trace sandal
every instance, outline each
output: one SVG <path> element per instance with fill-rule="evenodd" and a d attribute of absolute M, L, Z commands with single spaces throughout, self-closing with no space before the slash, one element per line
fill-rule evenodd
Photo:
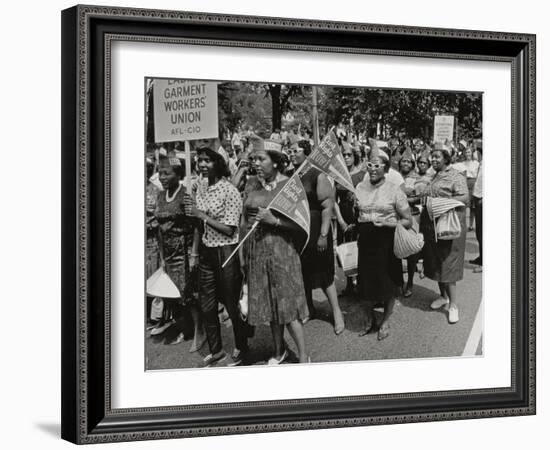
<path fill-rule="evenodd" d="M 373 325 L 368 328 L 366 328 L 358 334 L 359 337 L 363 337 L 369 334 L 372 334 L 377 331 L 377 327 L 374 325 Z"/>
<path fill-rule="evenodd" d="M 275 357 L 272 357 L 268 360 L 267 365 L 279 365 L 285 361 L 288 356 L 288 353 L 286 349 L 285 349 L 283 353 L 279 358 Z"/>
<path fill-rule="evenodd" d="M 338 336 L 342 334 L 345 329 L 345 322 L 342 313 L 340 313 L 341 321 L 341 322 L 338 326 L 335 318 L 334 321 L 334 333 Z"/>
<path fill-rule="evenodd" d="M 379 328 L 377 338 L 380 341 L 385 339 L 390 335 L 389 330 L 389 324 L 384 324 Z"/>

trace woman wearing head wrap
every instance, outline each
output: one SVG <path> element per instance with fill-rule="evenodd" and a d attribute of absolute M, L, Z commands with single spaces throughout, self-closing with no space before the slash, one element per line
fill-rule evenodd
<path fill-rule="evenodd" d="M 455 323 L 459 321 L 456 291 L 456 282 L 463 278 L 464 257 L 466 236 L 465 208 L 456 208 L 461 226 L 461 233 L 458 238 L 451 240 L 435 240 L 434 222 L 429 217 L 428 211 L 425 207 L 422 212 L 420 225 L 425 241 L 423 252 L 424 258 L 424 271 L 426 276 L 438 282 L 441 296 L 431 304 L 431 309 L 438 309 L 444 306 L 448 306 L 448 317 L 449 323 Z M 435 174 L 426 191 L 427 197 L 439 197 L 455 199 L 465 204 L 468 204 L 469 197 L 466 179 L 461 173 L 451 167 L 451 152 L 443 146 L 439 146 L 431 153 L 431 161 Z"/>
<path fill-rule="evenodd" d="M 367 165 L 368 174 L 364 181 L 358 184 L 356 189 L 358 217 L 357 222 L 358 236 L 358 278 L 360 294 L 367 304 L 367 315 L 368 323 L 361 336 L 368 334 L 376 329 L 374 313 L 374 306 L 379 303 L 384 303 L 384 313 L 382 321 L 378 329 L 378 340 L 385 339 L 389 334 L 389 321 L 398 292 L 402 285 L 401 262 L 395 256 L 393 250 L 394 233 L 396 225 L 400 222 L 406 229 L 411 227 L 411 214 L 405 193 L 400 187 L 385 180 L 390 167 L 390 161 L 388 155 L 378 148 L 375 144 L 371 143 L 372 150 Z"/>
<path fill-rule="evenodd" d="M 302 271 L 310 315 L 310 318 L 315 316 L 312 293 L 314 288 L 321 288 L 327 297 L 333 313 L 335 334 L 340 335 L 345 329 L 344 318 L 338 302 L 338 297 L 334 281 L 335 269 L 333 241 L 331 227 L 331 221 L 334 208 L 334 190 L 326 175 L 314 167 L 310 167 L 307 171 L 302 171 L 300 175 L 302 183 L 306 192 L 310 210 L 310 232 L 309 239 L 306 249 L 301 253 Z M 298 168 L 304 162 L 311 151 L 310 141 L 301 140 L 291 148 L 291 162 Z"/>
<path fill-rule="evenodd" d="M 185 213 L 184 204 L 185 187 L 180 184 L 184 171 L 179 158 L 163 158 L 160 165 L 159 178 L 164 190 L 159 193 L 154 214 L 159 224 L 159 245 L 161 264 L 172 281 L 180 292 L 180 303 L 190 311 L 194 324 L 194 340 L 190 348 L 190 352 L 198 351 L 206 340 L 203 330 L 197 303 L 196 292 L 196 267 L 197 263 L 196 252 L 198 245 L 198 234 L 196 230 L 196 221 Z M 165 301 L 168 306 L 165 319 L 169 321 L 163 327 L 173 323 L 170 310 L 173 305 Z M 183 333 L 180 334 L 174 343 L 180 343 L 183 339 Z M 152 334 L 160 334 L 153 329 Z M 164 330 L 160 328 L 156 330 Z"/>
<path fill-rule="evenodd" d="M 300 362 L 308 362 L 309 358 L 306 352 L 305 335 L 302 321 L 308 317 L 308 313 L 303 281 L 298 275 L 302 270 L 296 242 L 298 237 L 305 239 L 305 234 L 297 224 L 281 214 L 266 208 L 289 179 L 281 173 L 285 158 L 280 151 L 260 149 L 254 153 L 254 160 L 257 176 L 249 178 L 244 193 L 244 209 L 241 224 L 242 233 L 251 228 L 256 221 L 260 222 L 255 231 L 247 240 L 241 249 L 241 262 L 248 285 L 248 322 L 254 326 L 269 323 L 271 328 L 274 347 L 274 356 L 267 361 L 270 366 L 280 364 L 289 356 L 283 338 L 285 325 L 295 342 Z"/>

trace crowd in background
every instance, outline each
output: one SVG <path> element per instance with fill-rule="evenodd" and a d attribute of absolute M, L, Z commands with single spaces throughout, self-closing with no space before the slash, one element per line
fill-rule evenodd
<path fill-rule="evenodd" d="M 292 220 L 266 207 L 312 151 L 313 139 L 311 131 L 298 126 L 266 133 L 240 128 L 223 132 L 220 139 L 192 141 L 191 180 L 186 179 L 184 144 L 179 142 L 148 146 L 147 155 L 147 277 L 162 266 L 181 293 L 179 300 L 149 299 L 148 318 L 151 335 L 160 335 L 173 326 L 183 329 L 170 344 L 193 338 L 191 353 L 208 344 L 209 352 L 203 365 L 245 365 L 256 326 L 269 323 L 273 340 L 273 355 L 266 364 L 280 364 L 289 357 L 284 337 L 285 328 L 295 342 L 300 363 L 310 361 L 304 324 L 317 318 L 311 291 L 320 287 L 332 310 L 334 332 L 338 337 L 346 328 L 335 285 L 336 245 L 357 242 L 358 263 L 357 274 L 349 277 L 344 295 L 352 295 L 365 304 L 366 323 L 361 335 L 376 333 L 379 341 L 390 337 L 390 319 L 396 299 L 413 295 L 415 273 L 437 282 L 440 295 L 431 305 L 432 309 L 446 308 L 451 325 L 459 320 L 459 301 L 455 284 L 463 278 L 466 233 L 475 229 L 480 255 L 470 263 L 476 264 L 475 272 L 482 271 L 482 141 L 459 141 L 431 144 L 425 138 L 398 136 L 385 141 L 351 133 L 342 127 L 336 129 L 341 152 L 355 189 L 354 194 L 336 183 L 324 173 L 312 167 L 300 174 L 308 199 L 311 221 L 307 246 L 305 233 Z M 436 225 L 426 206 L 434 198 L 454 199 L 464 206 L 455 208 L 460 232 L 454 239 L 437 239 Z M 422 233 L 424 240 L 423 250 L 400 261 L 394 254 L 394 235 L 400 227 Z M 221 341 L 220 320 L 231 320 L 234 338 L 232 354 L 226 354 Z M 243 237 L 257 221 L 258 226 L 236 255 L 222 266 Z M 377 321 L 374 308 L 383 308 L 382 319 Z M 239 304 L 244 296 L 247 300 L 246 315 Z M 280 145 L 276 149 L 263 145 L 266 140 Z M 406 267 L 407 280 L 402 279 Z"/>

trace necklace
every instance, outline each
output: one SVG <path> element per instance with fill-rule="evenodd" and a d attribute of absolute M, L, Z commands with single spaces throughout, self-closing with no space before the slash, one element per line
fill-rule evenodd
<path fill-rule="evenodd" d="M 166 190 L 165 197 L 167 203 L 171 203 L 173 201 L 177 194 L 180 190 L 182 186 L 181 184 L 180 184 L 172 196 L 169 196 L 169 192 L 168 189 Z"/>
<path fill-rule="evenodd" d="M 277 174 L 275 178 L 271 181 L 270 182 L 266 182 L 265 179 L 260 179 L 260 181 L 264 189 L 269 192 L 275 188 L 278 182 L 281 178 L 280 174 Z"/>

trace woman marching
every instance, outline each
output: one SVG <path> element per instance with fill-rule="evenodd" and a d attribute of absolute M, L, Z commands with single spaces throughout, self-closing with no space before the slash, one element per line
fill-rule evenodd
<path fill-rule="evenodd" d="M 184 171 L 180 160 L 176 158 L 163 158 L 160 162 L 159 178 L 164 190 L 159 193 L 154 215 L 159 225 L 159 249 L 161 265 L 180 292 L 180 302 L 191 314 L 194 324 L 194 339 L 189 351 L 194 352 L 198 351 L 204 343 L 205 339 L 196 298 L 196 282 L 195 271 L 197 262 L 196 251 L 198 244 L 198 233 L 196 229 L 196 221 L 192 218 L 185 214 L 184 203 L 185 187 L 180 184 Z M 165 323 L 158 328 L 152 330 L 151 335 L 159 334 L 174 322 L 173 317 L 173 305 L 165 301 Z M 183 339 L 183 332 L 178 337 L 174 343 L 180 343 Z"/>
<path fill-rule="evenodd" d="M 464 151 L 465 160 L 462 163 L 466 170 L 466 180 L 470 198 L 471 199 L 475 183 L 478 176 L 479 168 L 479 162 L 473 159 L 473 153 L 471 147 L 466 147 Z M 471 201 L 469 205 L 470 212 L 469 213 L 469 231 L 472 231 L 474 226 L 474 220 L 476 216 L 475 207 L 477 202 Z"/>
<path fill-rule="evenodd" d="M 334 207 L 337 221 L 339 226 L 337 230 L 337 241 L 338 245 L 347 242 L 355 241 L 357 239 L 355 227 L 353 227 L 355 220 L 355 197 L 353 193 L 339 184 L 336 184 L 336 200 Z M 347 143 L 342 142 L 342 155 L 347 168 L 350 174 L 353 186 L 356 187 L 358 183 L 362 181 L 366 173 L 358 168 L 360 163 L 359 157 Z M 343 295 L 352 295 L 354 290 L 353 277 L 347 277 L 347 285 Z"/>
<path fill-rule="evenodd" d="M 387 154 L 381 150 L 372 141 L 371 146 L 371 152 L 367 166 L 368 174 L 364 181 L 358 184 L 356 189 L 358 216 L 357 220 L 358 238 L 358 275 L 360 294 L 367 304 L 367 315 L 368 323 L 366 328 L 359 336 L 363 336 L 376 330 L 374 311 L 375 305 L 380 303 L 384 304 L 384 313 L 382 321 L 378 328 L 378 340 L 382 340 L 389 336 L 389 319 L 393 311 L 395 300 L 401 287 L 401 261 L 394 256 L 393 245 L 395 228 L 399 222 L 404 228 L 410 228 L 412 222 L 410 210 L 406 196 L 401 187 L 386 181 L 386 175 L 390 168 L 391 163 Z"/>
<path fill-rule="evenodd" d="M 440 297 L 431 304 L 431 309 L 438 309 L 444 306 L 448 306 L 448 323 L 455 323 L 459 320 L 456 290 L 456 282 L 463 278 L 464 259 L 466 236 L 465 208 L 456 208 L 461 227 L 461 232 L 458 238 L 451 240 L 435 240 L 434 224 L 430 218 L 427 209 L 425 207 L 421 215 L 420 231 L 424 234 L 425 242 L 423 251 L 424 257 L 424 271 L 426 276 L 439 283 Z M 467 205 L 469 198 L 468 189 L 465 177 L 455 169 L 451 168 L 451 152 L 443 146 L 439 146 L 431 153 L 431 161 L 435 174 L 426 191 L 428 197 L 441 197 L 457 200 Z"/>
<path fill-rule="evenodd" d="M 315 317 L 315 309 L 313 303 L 312 290 L 317 287 L 321 288 L 327 297 L 334 317 L 334 333 L 339 336 L 345 329 L 344 318 L 338 302 L 338 298 L 334 280 L 335 272 L 335 267 L 333 241 L 331 227 L 332 214 L 334 209 L 334 190 L 325 174 L 312 167 L 300 176 L 307 195 L 310 211 L 310 232 L 308 244 L 301 256 L 302 271 L 310 317 Z M 311 143 L 306 140 L 302 140 L 291 147 L 291 161 L 295 167 L 299 167 L 304 162 L 311 151 Z"/>
<path fill-rule="evenodd" d="M 241 227 L 243 231 L 251 228 L 256 221 L 260 223 L 241 249 L 241 259 L 248 286 L 248 321 L 251 325 L 270 324 L 274 347 L 274 356 L 268 360 L 268 365 L 281 364 L 289 355 L 284 343 L 284 327 L 288 330 L 296 345 L 300 363 L 308 362 L 309 358 L 306 352 L 305 335 L 302 321 L 308 317 L 308 312 L 303 282 L 298 275 L 301 271 L 300 259 L 296 245 L 297 237 L 302 236 L 303 232 L 299 226 L 287 218 L 266 208 L 278 192 L 282 189 L 288 178 L 282 174 L 284 159 L 282 152 L 271 150 L 257 150 L 254 156 L 254 163 L 257 176 L 249 178 L 244 194 L 244 211 Z"/>
<path fill-rule="evenodd" d="M 238 307 L 238 303 L 242 280 L 239 261 L 236 256 L 222 269 L 222 265 L 238 244 L 239 236 L 238 227 L 242 210 L 242 202 L 240 194 L 229 180 L 230 173 L 223 156 L 209 148 L 203 147 L 197 150 L 198 168 L 204 180 L 197 185 L 196 202 L 187 195 L 185 201 L 186 213 L 197 218 L 203 223 L 203 232 L 199 252 L 199 293 L 200 307 L 205 326 L 210 352 L 204 359 L 204 365 L 209 366 L 223 360 L 227 356 L 222 346 L 220 324 L 218 316 L 218 300 L 225 306 L 232 323 L 235 345 L 228 366 L 235 366 L 245 363 L 248 350 L 248 339 L 252 334 L 251 328 L 242 320 Z"/>
<path fill-rule="evenodd" d="M 414 220 L 417 226 L 419 223 L 420 210 L 414 205 L 417 201 L 415 187 L 417 181 L 419 177 L 415 169 L 415 163 L 411 149 L 408 146 L 403 153 L 398 163 L 399 171 L 404 179 L 404 183 L 402 187 L 407 197 L 410 207 L 413 220 Z M 406 298 L 411 296 L 414 280 L 414 276 L 420 256 L 420 254 L 410 255 L 406 260 L 407 262 L 407 272 L 408 274 L 407 283 L 403 290 L 403 296 Z"/>

